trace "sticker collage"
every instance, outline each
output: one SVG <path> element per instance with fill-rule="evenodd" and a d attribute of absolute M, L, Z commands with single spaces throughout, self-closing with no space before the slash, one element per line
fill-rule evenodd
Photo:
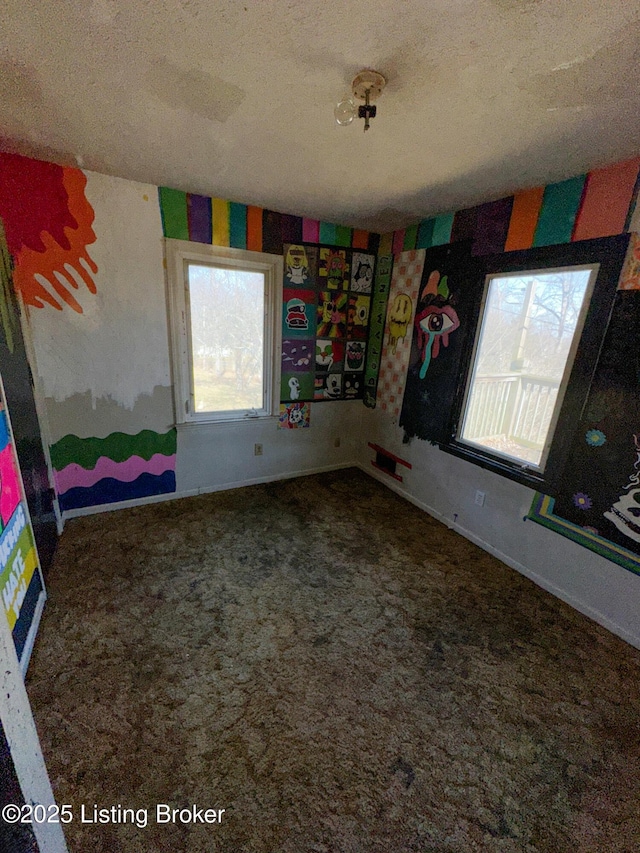
<path fill-rule="evenodd" d="M 309 427 L 310 402 L 362 399 L 364 395 L 364 373 L 375 260 L 375 255 L 340 247 L 296 244 L 284 245 L 284 278 L 283 285 L 281 381 L 279 426 L 285 428 Z"/>

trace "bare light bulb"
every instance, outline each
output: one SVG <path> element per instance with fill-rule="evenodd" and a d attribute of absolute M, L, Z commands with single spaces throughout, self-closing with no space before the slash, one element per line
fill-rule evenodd
<path fill-rule="evenodd" d="M 352 123 L 356 115 L 356 108 L 353 101 L 349 95 L 345 95 L 335 107 L 334 112 L 336 123 L 341 126 L 346 126 Z"/>

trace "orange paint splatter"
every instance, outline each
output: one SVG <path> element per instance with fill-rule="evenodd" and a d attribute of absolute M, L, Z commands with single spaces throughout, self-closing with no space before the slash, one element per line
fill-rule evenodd
<path fill-rule="evenodd" d="M 37 308 L 43 308 L 45 303 L 60 311 L 66 305 L 81 314 L 84 310 L 72 292 L 84 285 L 92 293 L 96 293 L 94 277 L 98 267 L 87 252 L 87 246 L 97 239 L 92 227 L 94 212 L 84 193 L 87 180 L 82 170 L 62 167 L 13 155 L 0 155 L 0 174 L 5 174 L 7 195 L 0 199 L 0 206 L 4 214 L 9 247 L 14 259 L 13 283 L 27 305 Z"/>

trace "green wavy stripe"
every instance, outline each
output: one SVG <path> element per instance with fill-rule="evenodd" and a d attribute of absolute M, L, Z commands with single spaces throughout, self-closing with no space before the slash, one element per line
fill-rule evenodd
<path fill-rule="evenodd" d="M 177 432 L 174 428 L 163 434 L 159 434 L 150 430 L 144 430 L 135 435 L 116 432 L 102 439 L 88 438 L 83 439 L 71 434 L 63 437 L 51 447 L 51 460 L 54 469 L 59 471 L 69 464 L 75 463 L 86 469 L 93 469 L 100 457 L 106 457 L 116 462 L 124 462 L 132 456 L 136 455 L 148 462 L 156 453 L 168 456 L 176 454 L 177 444 Z"/>

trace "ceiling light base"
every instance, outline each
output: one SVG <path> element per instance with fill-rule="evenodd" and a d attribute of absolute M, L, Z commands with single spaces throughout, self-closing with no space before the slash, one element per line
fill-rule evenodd
<path fill-rule="evenodd" d="M 366 99 L 366 93 L 369 92 L 369 102 L 372 103 L 380 96 L 386 84 L 386 80 L 384 76 L 378 72 L 371 70 L 363 70 L 356 75 L 352 82 L 352 91 L 354 97 L 364 102 Z"/>

